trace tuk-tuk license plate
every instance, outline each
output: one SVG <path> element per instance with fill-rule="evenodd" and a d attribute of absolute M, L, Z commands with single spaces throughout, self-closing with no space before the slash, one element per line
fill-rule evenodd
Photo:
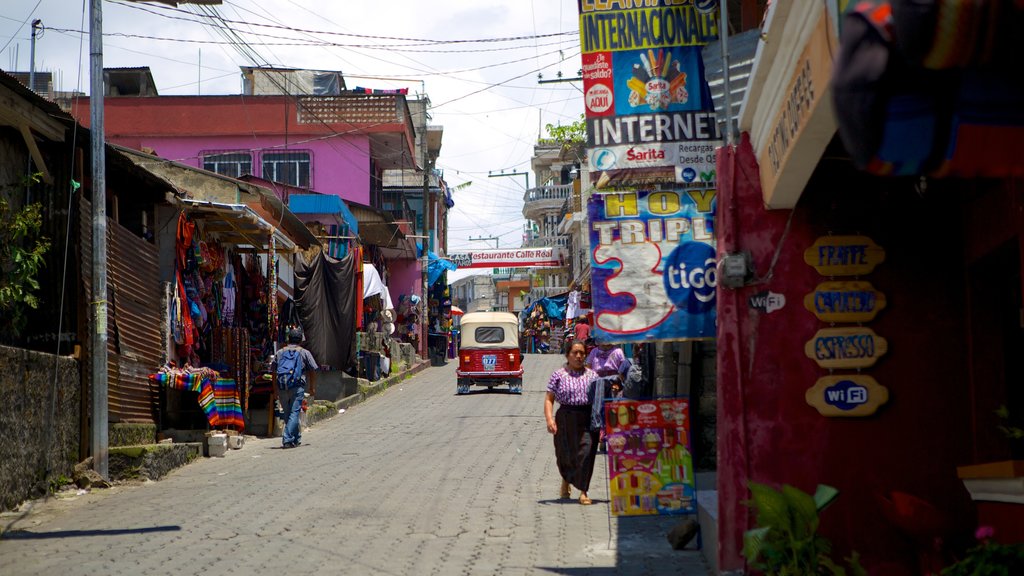
<path fill-rule="evenodd" d="M 483 355 L 482 360 L 482 365 L 485 371 L 494 371 L 497 361 L 497 355 Z"/>

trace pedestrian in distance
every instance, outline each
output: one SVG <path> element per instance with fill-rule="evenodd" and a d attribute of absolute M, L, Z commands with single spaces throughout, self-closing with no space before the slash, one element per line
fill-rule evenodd
<path fill-rule="evenodd" d="M 630 363 L 618 346 L 599 338 L 597 346 L 590 351 L 584 364 L 598 375 L 594 385 L 594 393 L 591 418 L 591 428 L 599 432 L 599 452 L 605 452 L 604 411 L 604 402 L 605 398 L 619 399 L 623 397 L 623 386 Z"/>
<path fill-rule="evenodd" d="M 574 340 L 582 341 L 586 344 L 590 337 L 590 326 L 585 316 L 580 316 L 577 320 L 574 329 Z"/>
<path fill-rule="evenodd" d="M 293 327 L 288 330 L 287 335 L 288 344 L 276 353 L 274 359 L 274 371 L 277 377 L 277 389 L 285 423 L 282 435 L 282 447 L 286 449 L 298 447 L 301 443 L 301 433 L 300 418 L 307 382 L 310 386 L 310 393 L 315 396 L 315 381 L 318 365 L 310 352 L 301 346 L 304 337 L 301 328 Z"/>
<path fill-rule="evenodd" d="M 571 498 L 570 486 L 575 486 L 581 493 L 579 499 L 580 504 L 587 505 L 592 503 L 588 493 L 596 458 L 598 434 L 590 428 L 592 391 L 597 374 L 585 366 L 586 348 L 584 342 L 574 341 L 566 349 L 567 364 L 554 372 L 550 377 L 545 398 L 544 411 L 548 431 L 553 434 L 557 466 L 562 478 L 560 496 L 563 500 Z M 554 404 L 557 400 L 559 409 L 554 413 Z"/>

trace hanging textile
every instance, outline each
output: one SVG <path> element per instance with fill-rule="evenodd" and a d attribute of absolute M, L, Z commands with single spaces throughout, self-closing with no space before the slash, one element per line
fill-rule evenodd
<path fill-rule="evenodd" d="M 351 254 L 342 259 L 335 259 L 321 252 L 315 256 L 311 265 L 300 258 L 295 271 L 296 284 L 295 293 L 306 341 L 305 347 L 312 353 L 318 364 L 336 369 L 347 369 L 353 361 L 354 350 L 355 314 L 357 299 L 354 280 L 354 272 L 357 261 Z"/>

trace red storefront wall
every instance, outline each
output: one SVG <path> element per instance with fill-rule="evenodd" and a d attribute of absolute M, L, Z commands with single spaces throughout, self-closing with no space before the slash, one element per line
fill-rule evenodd
<path fill-rule="evenodd" d="M 949 186 L 922 192 L 910 181 L 880 179 L 857 173 L 835 142 L 825 152 L 794 210 L 765 210 L 755 156 L 746 134 L 735 149 L 722 148 L 718 160 L 719 199 L 718 218 L 719 253 L 751 252 L 756 281 L 738 289 L 718 288 L 718 423 L 719 569 L 742 569 L 742 533 L 755 525 L 746 505 L 748 479 L 773 485 L 790 484 L 811 493 L 820 482 L 840 489 L 839 499 L 822 514 L 821 532 L 833 541 L 838 556 L 856 549 L 877 573 L 915 573 L 919 547 L 886 519 L 883 500 L 892 490 L 909 493 L 931 502 L 950 519 L 958 537 L 968 537 L 975 530 L 972 504 L 956 473 L 956 466 L 972 462 L 972 420 L 968 365 L 965 260 L 968 193 Z M 861 370 L 889 389 L 890 399 L 875 415 L 862 418 L 826 418 L 805 402 L 805 391 L 829 372 L 804 355 L 804 346 L 818 330 L 829 326 L 803 307 L 803 298 L 827 279 L 803 261 L 804 250 L 829 233 L 867 235 L 886 250 L 886 261 L 863 278 L 888 297 L 888 306 L 868 326 L 889 342 L 889 352 L 873 367 Z M 750 296 L 766 290 L 786 296 L 786 306 L 769 314 L 748 305 Z"/>

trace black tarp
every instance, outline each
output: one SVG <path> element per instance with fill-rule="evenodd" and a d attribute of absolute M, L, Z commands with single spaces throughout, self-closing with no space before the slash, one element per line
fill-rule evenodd
<path fill-rule="evenodd" d="M 351 253 L 341 260 L 326 255 L 321 252 L 310 265 L 300 258 L 296 268 L 296 300 L 306 341 L 303 345 L 312 353 L 318 364 L 330 366 L 334 370 L 347 369 L 354 360 L 355 314 L 356 295 L 355 274 L 355 259 Z"/>

